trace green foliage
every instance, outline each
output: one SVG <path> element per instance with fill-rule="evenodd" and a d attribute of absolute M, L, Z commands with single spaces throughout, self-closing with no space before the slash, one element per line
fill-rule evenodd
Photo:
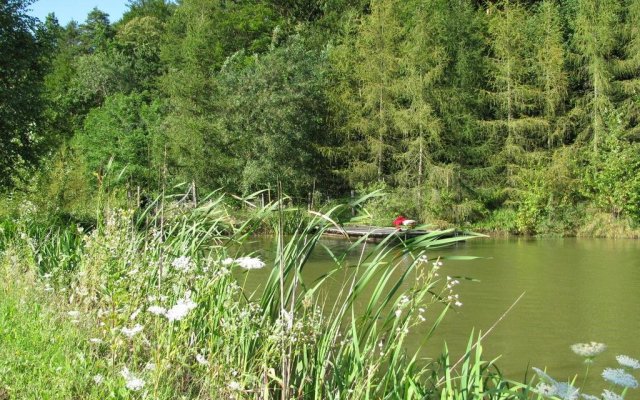
<path fill-rule="evenodd" d="M 0 3 L 0 188 L 5 188 L 14 184 L 20 173 L 26 168 L 31 169 L 36 165 L 43 150 L 42 118 L 42 101 L 40 93 L 47 64 L 44 52 L 47 48 L 46 36 L 37 37 L 33 35 L 38 25 L 36 20 L 26 14 L 30 1 L 26 0 L 7 0 Z"/>
<path fill-rule="evenodd" d="M 87 177 L 97 173 L 97 180 L 101 182 L 107 168 L 107 164 L 111 163 L 112 171 L 124 171 L 120 178 L 133 184 L 148 187 L 152 182 L 152 154 L 151 150 L 152 136 L 151 132 L 159 117 L 157 107 L 146 103 L 142 95 L 136 94 L 127 95 L 117 94 L 108 98 L 102 107 L 93 109 L 86 117 L 83 130 L 74 138 L 73 149 L 82 155 L 86 163 Z"/>
<path fill-rule="evenodd" d="M 613 136 L 601 143 L 600 151 L 591 165 L 586 171 L 585 182 L 586 193 L 600 211 L 608 213 L 615 218 L 629 217 L 636 224 L 640 223 L 640 143 L 630 143 Z"/>
<path fill-rule="evenodd" d="M 114 30 L 109 20 L 109 15 L 95 7 L 90 11 L 84 23 L 79 26 L 79 34 L 80 46 L 85 52 L 90 54 L 106 50 L 110 41 L 114 35 Z"/>
<path fill-rule="evenodd" d="M 221 96 L 226 100 L 223 115 L 225 134 L 229 143 L 229 152 L 237 159 L 242 160 L 241 189 L 246 193 L 270 187 L 275 189 L 280 181 L 285 192 L 304 199 L 316 184 L 320 187 L 326 187 L 326 177 L 330 178 L 330 173 L 320 174 L 323 168 L 330 168 L 320 153 L 322 147 L 329 146 L 329 134 L 324 123 L 326 119 L 326 102 L 323 83 L 326 69 L 326 58 L 325 53 L 307 49 L 303 37 L 297 36 L 257 58 L 248 66 L 244 66 L 241 53 L 229 60 L 221 74 Z"/>
<path fill-rule="evenodd" d="M 218 188 L 245 194 L 282 185 L 298 204 L 342 198 L 355 189 L 383 187 L 392 194 L 390 204 L 376 204 L 377 219 L 385 222 L 401 209 L 424 222 L 492 225 L 502 220 L 505 230 L 533 234 L 576 234 L 585 209 L 636 220 L 634 183 L 612 184 L 635 174 L 633 153 L 640 136 L 640 24 L 640 3 L 636 1 L 549 0 L 484 2 L 433 0 L 318 1 L 132 0 L 122 20 L 112 23 L 104 12 L 94 8 L 83 23 L 60 27 L 52 14 L 42 25 L 23 14 L 28 0 L 12 0 L 3 5 L 3 28 L 14 26 L 16 35 L 3 34 L 2 56 L 0 182 L 5 189 L 28 175 L 44 154 L 40 170 L 31 183 L 21 183 L 20 190 L 38 192 L 34 187 L 47 187 L 59 209 L 72 210 L 90 196 L 90 183 L 81 180 L 100 169 L 111 154 L 118 169 L 128 166 L 127 181 L 151 191 L 183 182 L 194 182 L 199 190 Z M 619 154 L 630 164 L 613 172 Z M 605 188 L 616 188 L 615 199 L 604 200 Z M 490 216 L 515 214 L 513 223 Z M 62 187 L 73 187 L 78 196 L 65 195 Z M 62 177 L 46 175 L 67 171 Z M 619 144 L 608 142 L 614 135 Z"/>

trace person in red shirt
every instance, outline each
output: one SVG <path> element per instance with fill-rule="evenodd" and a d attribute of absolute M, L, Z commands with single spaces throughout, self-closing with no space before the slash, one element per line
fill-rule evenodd
<path fill-rule="evenodd" d="M 396 229 L 400 229 L 403 225 L 403 222 L 407 220 L 404 216 L 400 215 L 394 219 L 393 224 L 396 228 Z"/>
<path fill-rule="evenodd" d="M 393 225 L 397 228 L 395 229 L 400 229 L 404 227 L 411 228 L 412 228 L 416 225 L 416 221 L 411 219 L 408 219 L 401 215 L 400 215 L 393 221 Z"/>

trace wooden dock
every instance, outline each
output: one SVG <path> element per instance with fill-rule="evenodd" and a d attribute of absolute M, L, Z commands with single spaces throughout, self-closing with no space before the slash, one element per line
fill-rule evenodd
<path fill-rule="evenodd" d="M 391 235 L 403 240 L 431 233 L 431 231 L 416 229 L 401 228 L 399 230 L 393 227 L 358 226 L 345 226 L 341 228 L 332 227 L 325 230 L 325 235 L 345 237 L 345 233 L 348 238 L 356 238 L 364 236 L 371 240 L 381 240 Z M 457 236 L 459 232 L 455 231 L 441 237 L 452 237 Z"/>

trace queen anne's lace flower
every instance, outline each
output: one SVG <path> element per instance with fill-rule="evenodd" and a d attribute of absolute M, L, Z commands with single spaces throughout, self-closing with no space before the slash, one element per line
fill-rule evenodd
<path fill-rule="evenodd" d="M 148 307 L 147 311 L 152 314 L 157 315 L 165 315 L 167 311 L 164 307 L 163 307 L 155 305 Z"/>
<path fill-rule="evenodd" d="M 573 386 L 565 382 L 559 382 L 554 385 L 556 391 L 555 396 L 560 398 L 564 400 L 577 400 L 579 397 L 579 390 Z"/>
<path fill-rule="evenodd" d="M 183 298 L 178 300 L 176 305 L 175 305 L 167 311 L 165 315 L 170 322 L 179 321 L 186 317 L 190 311 L 196 308 L 197 304 L 191 300 L 187 295 Z"/>
<path fill-rule="evenodd" d="M 127 367 L 124 367 L 121 374 L 125 380 L 125 387 L 130 390 L 137 391 L 143 388 L 145 383 L 144 381 L 129 371 Z"/>
<path fill-rule="evenodd" d="M 552 378 L 539 368 L 533 367 L 534 372 L 541 378 L 544 382 L 552 384 L 556 384 L 558 382 Z"/>
<path fill-rule="evenodd" d="M 185 256 L 181 256 L 173 261 L 171 265 L 177 270 L 181 271 L 182 272 L 186 272 L 190 271 L 192 267 L 192 263 L 190 257 Z"/>
<path fill-rule="evenodd" d="M 628 367 L 634 369 L 640 369 L 640 361 L 638 361 L 638 360 L 625 355 L 618 355 L 616 358 L 619 364 L 625 367 Z"/>
<path fill-rule="evenodd" d="M 235 262 L 242 268 L 248 270 L 261 269 L 265 267 L 265 263 L 258 258 L 246 257 L 242 257 L 235 260 Z"/>
<path fill-rule="evenodd" d="M 549 384 L 542 382 L 540 382 L 536 387 L 536 392 L 545 397 L 549 397 L 555 395 L 556 393 L 556 389 L 554 385 Z"/>
<path fill-rule="evenodd" d="M 229 257 L 222 260 L 222 265 L 227 266 L 232 265 L 235 260 L 233 258 L 229 258 Z"/>
<path fill-rule="evenodd" d="M 623 397 L 620 395 L 614 392 L 608 390 L 604 390 L 602 394 L 602 399 L 605 400 L 623 400 Z"/>
<path fill-rule="evenodd" d="M 603 378 L 608 381 L 617 385 L 629 388 L 638 388 L 638 382 L 633 376 L 626 372 L 622 368 L 618 369 L 606 368 L 602 374 Z"/>
<path fill-rule="evenodd" d="M 142 331 L 144 329 L 143 328 L 140 324 L 136 324 L 134 327 L 130 328 L 125 327 L 121 328 L 121 332 L 126 336 L 129 338 L 131 338 Z"/>
<path fill-rule="evenodd" d="M 571 346 L 572 351 L 578 355 L 584 357 L 588 358 L 592 358 L 606 350 L 607 346 L 602 343 L 592 342 L 589 343 L 578 343 Z"/>

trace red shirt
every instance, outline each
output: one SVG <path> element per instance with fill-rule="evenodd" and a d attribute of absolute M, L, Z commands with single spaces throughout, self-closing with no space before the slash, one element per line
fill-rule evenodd
<path fill-rule="evenodd" d="M 401 215 L 394 219 L 393 224 L 396 228 L 398 228 L 402 226 L 403 221 L 408 220 L 403 216 Z"/>

